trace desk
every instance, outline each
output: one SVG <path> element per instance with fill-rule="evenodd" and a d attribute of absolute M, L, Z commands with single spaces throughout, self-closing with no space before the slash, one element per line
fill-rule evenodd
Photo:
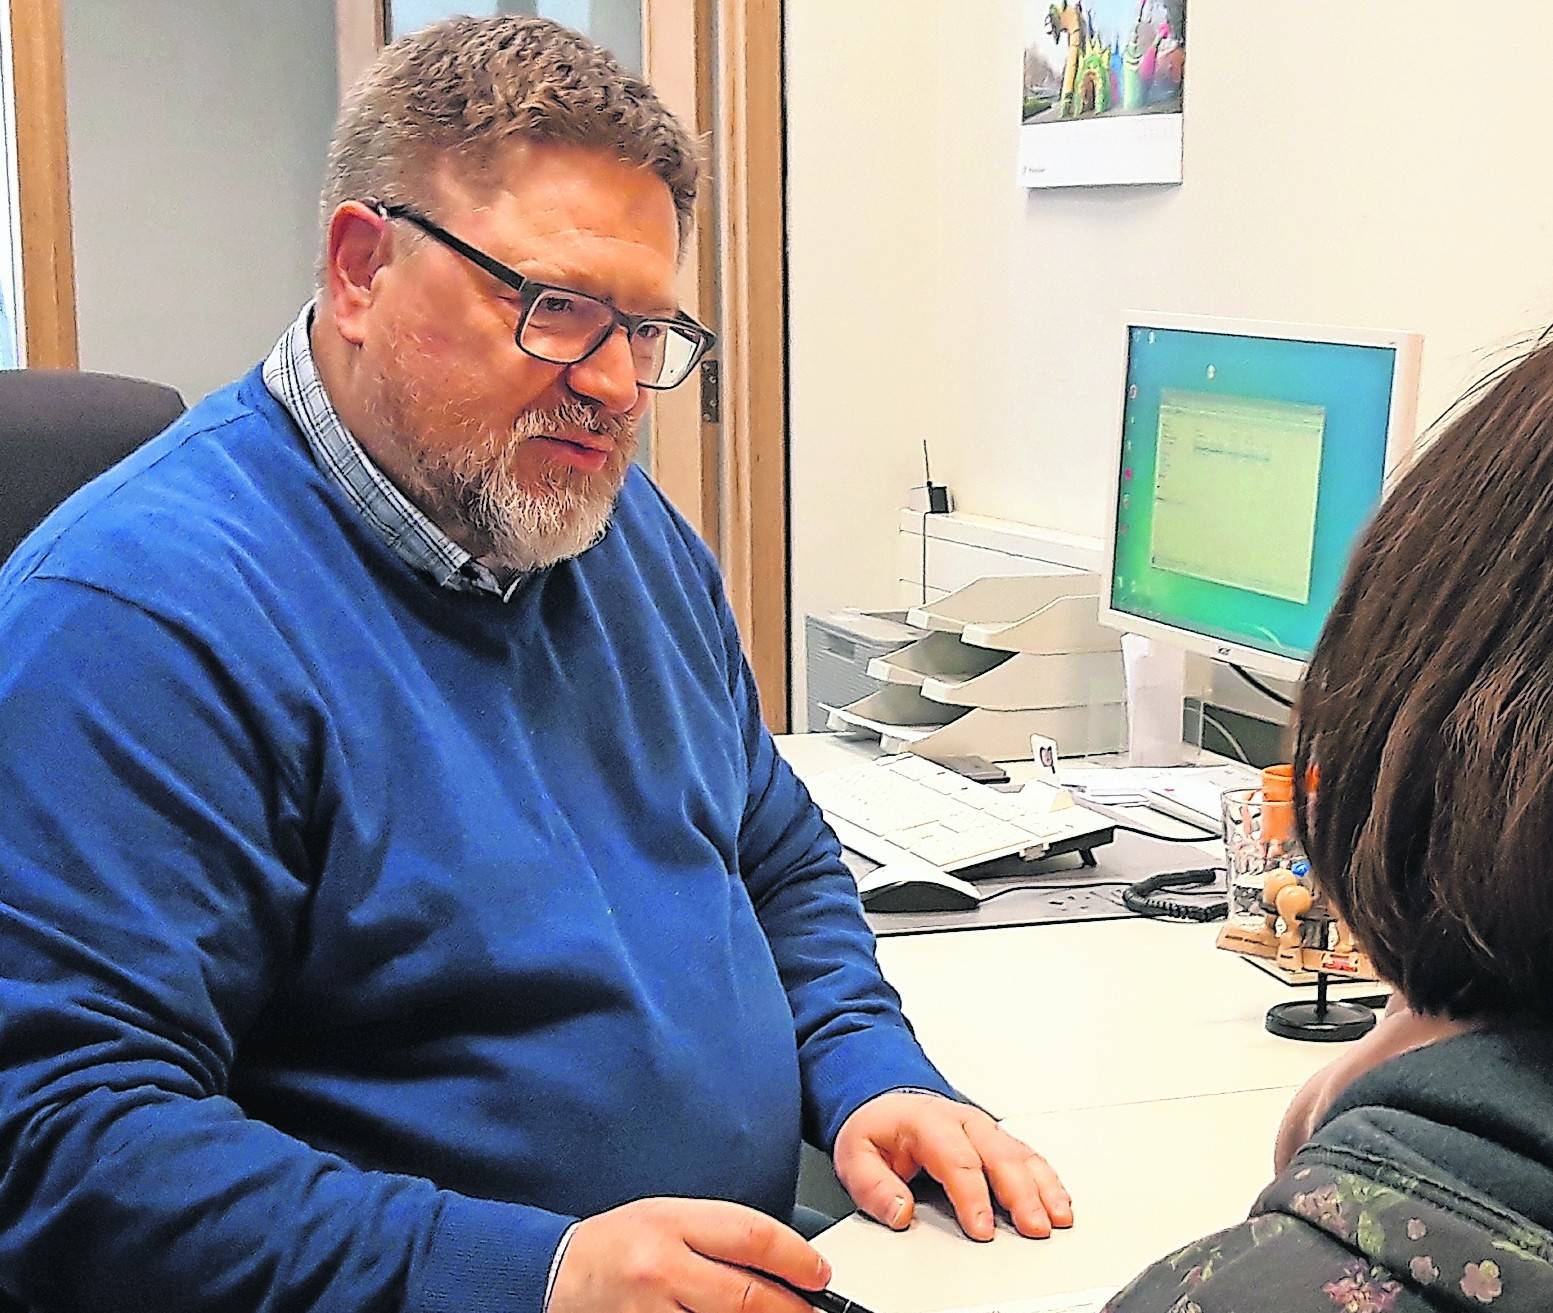
<path fill-rule="evenodd" d="M 833 1288 L 881 1313 L 914 1313 L 1032 1299 L 1096 1287 L 1117 1288 L 1173 1248 L 1240 1220 L 1273 1173 L 1267 1160 L 1220 1161 L 1208 1147 L 1199 1159 L 1191 1145 L 1222 1145 L 1232 1126 L 1246 1126 L 1254 1138 L 1265 1125 L 1269 1159 L 1272 1131 L 1288 1099 L 1288 1090 L 1264 1090 L 1140 1104 L 1123 1110 L 1099 1108 L 1008 1120 L 1008 1129 L 1047 1154 L 1057 1165 L 1075 1200 L 1075 1227 L 1043 1242 L 1023 1239 L 1002 1223 L 993 1241 L 982 1245 L 966 1239 L 944 1207 L 920 1205 L 910 1230 L 897 1234 L 856 1215 L 823 1233 L 814 1244 L 833 1263 Z"/>
<path fill-rule="evenodd" d="M 996 896 L 974 910 L 923 913 L 870 913 L 868 919 L 878 937 L 1041 924 L 1053 919 L 1052 892 L 1034 892 L 1041 882 L 1060 887 L 1066 882 L 1111 881 L 1113 886 L 1102 891 L 1078 889 L 1055 897 L 1086 902 L 1072 919 L 1111 919 L 1127 916 L 1116 882 L 1133 883 L 1161 872 L 1209 865 L 1222 861 L 1222 843 L 1160 842 L 1118 829 L 1114 842 L 1096 849 L 1100 870 L 1084 868 L 1075 852 L 1032 867 L 1013 860 L 995 865 L 1008 869 L 986 872 L 977 879 Z M 813 734 L 782 739 L 782 750 L 799 774 L 810 778 L 831 771 L 853 769 L 879 757 L 878 745 L 837 735 Z M 1201 835 L 1201 831 L 1155 811 L 1138 807 L 1134 823 L 1148 831 L 1185 840 Z M 1035 774 L 1031 762 L 1007 762 L 1002 764 L 1014 783 L 1024 783 Z"/>
<path fill-rule="evenodd" d="M 896 1235 L 858 1215 L 830 1228 L 816 1244 L 835 1267 L 835 1288 L 882 1313 L 910 1313 L 1042 1296 L 1125 1281 L 1148 1263 L 1189 1240 L 1239 1221 L 1270 1177 L 1273 1132 L 1293 1090 L 1334 1055 L 1333 1047 L 1278 1039 L 1262 1027 L 1267 1006 L 1292 997 L 1288 988 L 1239 958 L 1212 948 L 1216 927 L 1135 919 L 890 938 L 879 942 L 878 957 L 927 1051 L 953 1082 L 1051 1160 L 1074 1194 L 1077 1226 L 1044 1242 L 1026 1241 L 1005 1228 L 986 1246 L 964 1239 L 945 1209 L 929 1203 L 908 1232 Z M 854 763 L 869 750 L 824 736 L 788 736 L 778 746 L 800 774 Z"/>

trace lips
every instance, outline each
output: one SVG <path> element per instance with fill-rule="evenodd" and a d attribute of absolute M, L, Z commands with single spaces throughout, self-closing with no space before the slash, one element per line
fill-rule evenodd
<path fill-rule="evenodd" d="M 561 442 L 590 451 L 602 452 L 607 455 L 612 448 L 611 444 L 601 435 L 586 433 L 570 433 L 566 434 L 553 434 L 541 435 L 552 441 Z"/>
<path fill-rule="evenodd" d="M 537 436 L 531 440 L 543 443 L 550 452 L 567 463 L 586 472 L 595 473 L 601 471 L 607 463 L 613 448 L 601 435 L 585 434 L 549 434 Z"/>

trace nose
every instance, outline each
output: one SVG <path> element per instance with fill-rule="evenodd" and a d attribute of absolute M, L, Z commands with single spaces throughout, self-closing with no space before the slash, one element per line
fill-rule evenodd
<path fill-rule="evenodd" d="M 568 387 L 580 396 L 592 399 L 604 410 L 621 414 L 631 411 L 637 403 L 639 392 L 635 366 L 624 326 L 617 328 L 591 356 L 570 368 L 567 375 Z"/>

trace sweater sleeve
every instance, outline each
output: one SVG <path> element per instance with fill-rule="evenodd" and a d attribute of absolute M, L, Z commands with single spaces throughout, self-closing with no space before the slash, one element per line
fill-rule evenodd
<path fill-rule="evenodd" d="M 226 1093 L 236 1048 L 304 934 L 310 867 L 302 783 L 264 729 L 264 711 L 215 645 L 180 623 L 79 583 L 35 578 L 12 586 L 0 614 L 0 1042 L 0 1290 L 29 1307 L 440 1313 L 538 1313 L 553 1250 L 571 1219 L 532 1208 L 459 1196 L 419 1178 L 361 1170 L 249 1116 Z"/>
<path fill-rule="evenodd" d="M 861 1104 L 889 1090 L 907 1088 L 959 1097 L 923 1052 L 901 1010 L 899 996 L 882 977 L 875 958 L 873 937 L 864 921 L 853 878 L 842 863 L 839 843 L 805 788 L 779 753 L 761 718 L 756 688 L 732 616 L 717 588 L 732 691 L 743 734 L 750 783 L 739 843 L 741 871 L 769 943 L 794 1015 L 803 1088 L 805 1138 L 829 1152 L 843 1123 Z"/>

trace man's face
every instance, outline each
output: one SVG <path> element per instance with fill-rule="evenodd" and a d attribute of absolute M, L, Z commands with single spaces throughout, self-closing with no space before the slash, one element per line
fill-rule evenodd
<path fill-rule="evenodd" d="M 587 360 L 569 367 L 542 362 L 520 351 L 514 336 L 524 308 L 519 294 L 445 247 L 400 220 L 393 223 L 393 258 L 376 273 L 361 357 L 365 402 L 378 435 L 393 447 L 415 498 L 475 553 L 509 569 L 539 568 L 583 551 L 603 533 L 634 453 L 649 395 L 638 386 L 625 332 L 618 330 Z M 522 274 L 599 297 L 630 313 L 673 311 L 678 241 L 677 217 L 670 192 L 658 176 L 595 151 L 569 147 L 520 145 L 502 157 L 494 175 L 501 185 L 488 193 L 469 190 L 451 171 L 440 178 L 421 207 L 444 228 Z"/>

